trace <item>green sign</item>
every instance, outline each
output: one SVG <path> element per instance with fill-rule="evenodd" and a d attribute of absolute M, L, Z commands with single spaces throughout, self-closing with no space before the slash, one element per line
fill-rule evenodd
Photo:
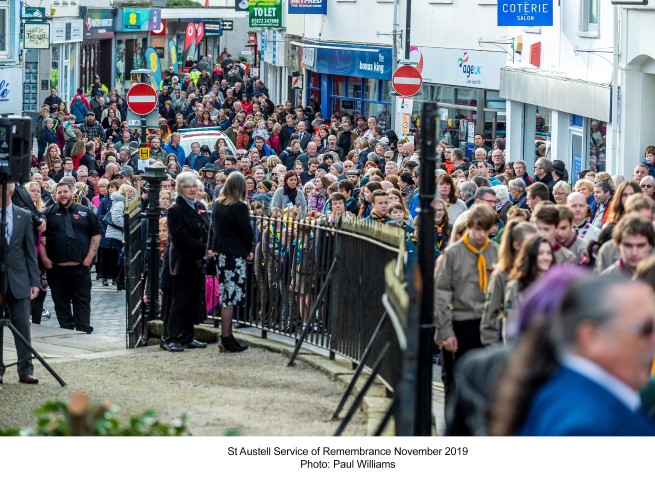
<path fill-rule="evenodd" d="M 249 0 L 249 28 L 282 28 L 282 0 Z"/>

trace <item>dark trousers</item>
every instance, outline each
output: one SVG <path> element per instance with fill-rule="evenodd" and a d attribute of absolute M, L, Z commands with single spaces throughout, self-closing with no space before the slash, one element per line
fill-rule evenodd
<path fill-rule="evenodd" d="M 169 318 L 172 301 L 172 288 L 166 287 L 161 289 L 162 293 L 161 308 L 161 315 L 163 326 L 162 340 L 168 341 L 168 318 Z"/>
<path fill-rule="evenodd" d="M 458 349 L 456 353 L 452 353 L 444 348 L 441 349 L 442 361 L 442 379 L 444 384 L 445 398 L 445 419 L 447 427 L 452 423 L 453 419 L 456 395 L 456 386 L 454 376 L 454 370 L 457 360 L 469 351 L 483 346 L 480 339 L 480 320 L 453 321 L 453 328 L 458 344 Z"/>
<path fill-rule="evenodd" d="M 62 328 L 71 329 L 90 326 L 91 279 L 90 268 L 81 264 L 74 266 L 63 266 L 55 265 L 47 271 L 48 281 L 58 321 Z"/>
<path fill-rule="evenodd" d="M 97 267 L 99 266 L 100 274 L 103 279 L 115 279 L 117 275 L 118 255 L 119 251 L 115 248 L 99 247 L 99 261 Z"/>
<path fill-rule="evenodd" d="M 37 324 L 41 323 L 44 302 L 47 295 L 47 291 L 40 289 L 38 295 L 35 299 L 31 301 L 31 313 L 32 323 Z"/>
<path fill-rule="evenodd" d="M 198 301 L 204 285 L 204 276 L 200 272 L 192 276 L 185 276 L 173 275 L 172 302 L 167 322 L 168 332 L 168 338 L 183 344 L 192 342 L 194 335 L 194 325 L 198 315 Z"/>
<path fill-rule="evenodd" d="M 23 337 L 31 344 L 31 340 L 29 319 L 30 311 L 30 298 L 16 299 L 8 291 L 6 301 L 6 305 L 0 306 L 0 311 L 8 310 L 10 322 Z M 21 341 L 14 337 L 18 360 L 17 367 L 19 378 L 28 375 L 32 375 L 34 371 L 31 352 Z M 4 375 L 5 368 L 4 364 L 0 364 L 0 376 Z M 0 329 L 0 347 L 2 344 L 2 329 Z"/>

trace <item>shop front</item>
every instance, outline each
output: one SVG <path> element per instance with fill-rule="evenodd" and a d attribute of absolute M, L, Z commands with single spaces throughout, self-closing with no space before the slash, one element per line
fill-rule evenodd
<path fill-rule="evenodd" d="M 365 115 L 365 117 L 374 116 L 383 129 L 391 128 L 391 98 L 389 91 L 392 72 L 392 48 L 369 45 L 363 46 L 302 43 L 302 64 L 306 71 L 305 104 L 312 106 L 315 111 L 320 111 L 326 119 L 333 114 Z"/>
<path fill-rule="evenodd" d="M 84 18 L 83 41 L 81 45 L 80 60 L 80 71 L 79 75 L 80 85 L 86 89 L 94 82 L 95 75 L 99 75 L 102 82 L 109 86 L 113 84 L 113 62 L 105 60 L 114 58 L 113 49 L 114 27 L 114 12 L 110 9 L 95 9 L 80 7 L 80 13 Z"/>
<path fill-rule="evenodd" d="M 508 124 L 511 132 L 507 146 L 512 158 L 523 158 L 531 168 L 537 156 L 546 156 L 552 159 L 563 160 L 572 179 L 577 178 L 577 173 L 583 170 L 603 171 L 607 169 L 606 161 L 611 128 L 610 119 L 611 86 L 566 77 L 536 69 L 507 66 L 501 72 L 501 97 L 507 99 Z"/>
<path fill-rule="evenodd" d="M 64 102 L 68 104 L 78 88 L 78 76 L 80 45 L 83 38 L 83 22 L 81 18 L 71 19 L 56 19 L 51 22 L 51 50 L 41 50 L 40 72 L 42 76 L 49 74 L 50 88 L 56 88 L 60 97 Z M 40 105 L 50 92 L 42 86 L 39 97 Z M 50 65 L 51 69 L 43 68 Z"/>
<path fill-rule="evenodd" d="M 262 75 L 261 79 L 266 84 L 273 102 L 278 103 L 283 103 L 289 98 L 287 94 L 288 82 L 285 47 L 284 37 L 282 32 L 274 29 L 263 29 L 261 34 Z"/>
<path fill-rule="evenodd" d="M 161 29 L 161 10 L 145 8 L 118 8 L 114 23 L 115 37 L 116 41 L 114 66 L 115 76 L 114 84 L 120 93 L 126 93 L 133 81 L 137 81 L 138 77 L 131 78 L 130 71 L 145 68 L 145 51 L 148 47 L 148 39 L 150 31 Z"/>
<path fill-rule="evenodd" d="M 412 58 L 416 60 L 418 69 L 422 71 L 423 85 L 420 92 L 413 98 L 412 115 L 409 132 L 401 132 L 413 135 L 417 134 L 423 103 L 436 101 L 438 109 L 437 124 L 438 139 L 463 150 L 467 156 L 473 151 L 475 134 L 482 134 L 488 147 L 492 147 L 494 139 L 506 137 L 506 123 L 505 100 L 500 98 L 500 70 L 506 64 L 507 55 L 501 52 L 422 47 L 412 47 Z"/>

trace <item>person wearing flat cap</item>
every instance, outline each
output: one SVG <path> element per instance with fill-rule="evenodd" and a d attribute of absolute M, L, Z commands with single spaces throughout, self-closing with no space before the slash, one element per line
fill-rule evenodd
<path fill-rule="evenodd" d="M 80 131 L 84 134 L 91 140 L 95 138 L 99 138 L 103 143 L 105 140 L 105 130 L 100 123 L 96 119 L 95 113 L 92 110 L 86 113 L 85 122 L 80 125 Z"/>

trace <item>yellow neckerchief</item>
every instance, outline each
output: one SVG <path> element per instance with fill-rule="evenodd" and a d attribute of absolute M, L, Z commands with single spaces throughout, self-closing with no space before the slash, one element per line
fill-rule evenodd
<path fill-rule="evenodd" d="M 485 294 L 488 286 L 488 278 L 486 260 L 484 256 L 484 252 L 490 242 L 488 238 L 486 238 L 484 244 L 481 249 L 477 249 L 472 246 L 469 240 L 468 233 L 462 237 L 462 241 L 469 250 L 478 256 L 478 265 L 477 263 L 479 278 L 479 284 L 482 292 Z"/>

